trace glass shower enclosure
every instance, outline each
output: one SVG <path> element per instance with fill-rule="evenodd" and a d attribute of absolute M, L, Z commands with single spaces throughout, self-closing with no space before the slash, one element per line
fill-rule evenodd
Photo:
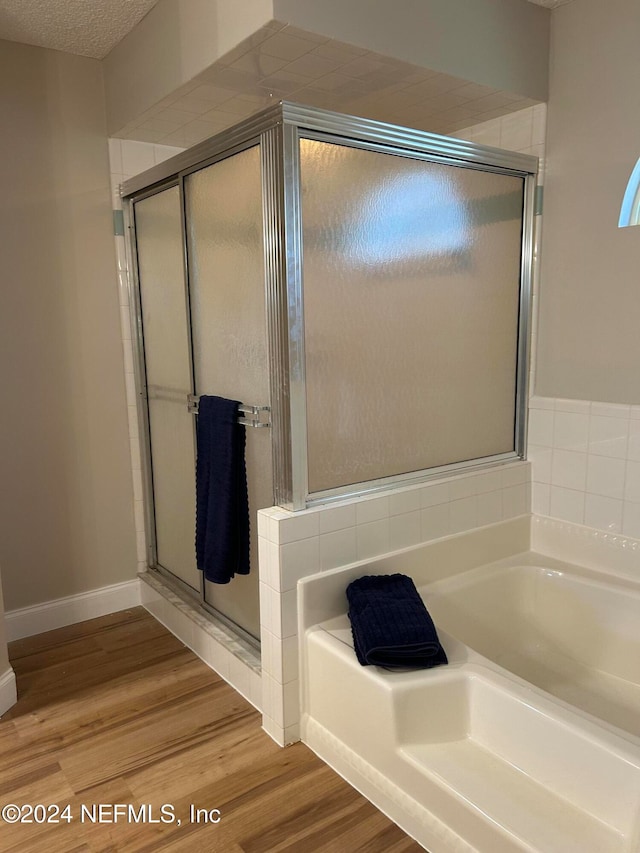
<path fill-rule="evenodd" d="M 248 638 L 259 640 L 257 510 L 275 505 L 294 510 L 520 457 L 524 453 L 527 355 L 536 159 L 423 132 L 282 102 L 127 182 L 124 187 L 134 263 L 132 306 L 138 353 L 137 368 L 150 565 Z M 251 572 L 225 585 L 205 583 L 195 564 L 195 425 L 193 398 L 208 393 L 245 403 L 247 477 L 251 520 Z"/>

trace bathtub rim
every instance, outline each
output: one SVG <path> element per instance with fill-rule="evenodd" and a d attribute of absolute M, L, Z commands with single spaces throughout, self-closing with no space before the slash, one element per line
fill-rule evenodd
<path fill-rule="evenodd" d="M 588 529 L 564 523 L 545 525 L 546 520 L 528 515 L 461 534 L 456 534 L 389 553 L 376 558 L 359 560 L 345 566 L 319 572 L 301 579 L 297 584 L 298 612 L 298 637 L 301 716 L 308 706 L 306 660 L 304 647 L 306 631 L 346 612 L 347 604 L 344 591 L 349 582 L 365 574 L 385 574 L 400 570 L 413 578 L 419 591 L 432 584 L 454 582 L 475 572 L 500 571 L 507 567 L 529 566 L 549 569 L 640 592 L 640 572 L 630 573 L 630 556 L 635 563 L 640 553 L 640 540 L 631 540 L 621 537 L 594 537 L 600 547 L 591 557 L 583 562 L 573 562 L 566 558 L 580 551 L 574 547 L 576 541 L 583 547 L 594 539 Z M 588 722 L 600 727 L 640 749 L 640 737 L 554 695 L 499 665 L 462 642 L 469 660 L 505 674 L 517 683 L 538 691 L 564 709 L 576 712 Z M 451 556 L 451 570 L 436 569 L 441 575 L 433 580 L 424 577 L 428 572 L 421 561 L 423 556 L 443 561 Z M 533 533 L 534 528 L 553 532 L 552 541 L 564 541 L 561 558 L 548 554 L 544 541 Z M 415 578 L 410 568 L 421 565 L 421 577 Z M 613 556 L 612 564 L 601 565 L 602 556 Z M 474 559 L 474 555 L 488 555 L 494 557 L 488 561 Z M 544 550 L 534 550 L 535 544 L 540 544 Z"/>
<path fill-rule="evenodd" d="M 556 558 L 532 549 L 522 553 L 516 554 L 485 564 L 481 564 L 436 580 L 416 585 L 419 591 L 437 591 L 453 589 L 473 583 L 475 575 L 498 575 L 505 572 L 515 572 L 519 569 L 539 571 L 560 577 L 566 576 L 578 578 L 588 584 L 595 586 L 613 587 L 625 590 L 636 596 L 640 596 L 640 565 L 637 578 L 630 577 L 626 572 L 619 571 L 614 567 L 595 567 Z"/>

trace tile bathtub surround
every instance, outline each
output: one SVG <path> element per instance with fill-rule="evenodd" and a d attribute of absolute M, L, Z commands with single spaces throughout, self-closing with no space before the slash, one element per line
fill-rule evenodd
<path fill-rule="evenodd" d="M 556 518 L 600 530 L 640 539 L 640 406 L 606 404 L 597 402 L 533 397 L 530 401 L 528 441 L 528 456 L 532 464 L 532 511 L 537 514 Z"/>
<path fill-rule="evenodd" d="M 588 568 L 593 568 L 600 572 L 637 581 L 640 552 L 640 539 L 576 524 L 555 518 L 532 515 L 531 520 L 531 550 L 556 559 Z"/>
<path fill-rule="evenodd" d="M 274 507 L 259 511 L 258 516 L 263 693 L 263 724 L 266 731 L 281 745 L 295 741 L 299 736 L 298 634 L 296 584 L 302 578 L 440 538 L 528 514 L 530 510 L 530 465 L 525 462 L 516 462 L 486 470 L 293 513 Z"/>
<path fill-rule="evenodd" d="M 544 165 L 544 151 L 546 131 L 546 104 L 539 104 L 504 116 L 480 123 L 455 131 L 451 135 L 471 142 L 537 156 L 540 160 L 539 184 L 543 183 Z"/>

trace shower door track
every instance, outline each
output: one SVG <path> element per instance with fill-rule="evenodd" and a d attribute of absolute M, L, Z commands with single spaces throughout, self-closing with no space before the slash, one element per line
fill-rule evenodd
<path fill-rule="evenodd" d="M 229 630 L 235 635 L 248 644 L 255 652 L 260 653 L 261 646 L 260 641 L 203 599 L 199 590 L 193 589 L 170 571 L 158 564 L 146 567 L 148 572 L 159 577 L 164 584 L 181 599 L 187 603 L 193 605 L 195 609 L 201 612 L 210 621 L 216 621 Z"/>

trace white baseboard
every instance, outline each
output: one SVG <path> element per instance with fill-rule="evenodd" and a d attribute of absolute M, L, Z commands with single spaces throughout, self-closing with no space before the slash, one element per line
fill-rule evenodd
<path fill-rule="evenodd" d="M 11 667 L 0 677 L 0 716 L 6 713 L 17 701 L 17 694 L 15 673 Z"/>
<path fill-rule="evenodd" d="M 27 607 L 6 612 L 5 616 L 7 640 L 12 641 L 108 614 L 141 604 L 139 583 L 137 579 L 120 583 Z"/>

